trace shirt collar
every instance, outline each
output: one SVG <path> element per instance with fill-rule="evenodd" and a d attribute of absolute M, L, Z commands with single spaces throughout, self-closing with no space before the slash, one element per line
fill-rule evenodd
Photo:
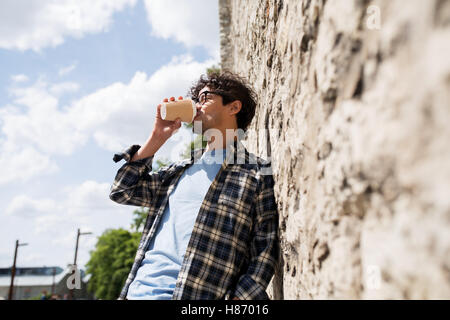
<path fill-rule="evenodd" d="M 249 163 L 249 154 L 247 150 L 243 144 L 242 144 L 241 140 L 238 136 L 232 143 L 229 143 L 226 149 L 226 156 L 224 160 L 225 165 L 234 164 L 240 164 Z M 191 150 L 191 155 L 190 160 L 185 164 L 191 164 L 196 160 L 200 159 L 203 154 L 206 150 L 206 146 L 201 148 L 198 148 L 194 150 Z"/>

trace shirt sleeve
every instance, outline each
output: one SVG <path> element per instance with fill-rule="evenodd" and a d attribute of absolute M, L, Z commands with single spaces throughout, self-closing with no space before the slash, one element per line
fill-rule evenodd
<path fill-rule="evenodd" d="M 272 175 L 261 175 L 261 186 L 257 194 L 255 210 L 255 222 L 250 245 L 250 258 L 248 268 L 239 278 L 232 297 L 236 297 L 243 300 L 265 300 L 270 299 L 265 291 L 275 271 L 275 267 L 277 263 L 279 252 L 278 223 L 278 212 L 273 189 L 274 183 Z"/>
<path fill-rule="evenodd" d="M 152 166 L 153 156 L 130 162 L 134 154 L 140 149 L 140 145 L 133 145 L 120 153 L 114 155 L 113 160 L 117 162 L 123 159 L 127 161 L 118 171 L 110 190 L 110 199 L 121 204 L 138 206 L 149 207 L 155 196 L 157 190 L 161 182 L 165 170 L 161 169 L 157 172 L 152 172 Z"/>

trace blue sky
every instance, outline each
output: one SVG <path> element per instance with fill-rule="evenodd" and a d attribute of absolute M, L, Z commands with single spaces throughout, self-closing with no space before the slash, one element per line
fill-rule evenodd
<path fill-rule="evenodd" d="M 109 189 L 117 171 L 124 162 L 114 163 L 112 159 L 113 154 L 132 144 L 142 144 L 151 132 L 157 104 L 165 97 L 185 95 L 189 86 L 209 67 L 219 63 L 219 28 L 217 2 L 208 0 L 185 1 L 133 0 L 59 1 L 55 3 L 49 0 L 4 0 L 0 4 L 0 165 L 2 172 L 0 179 L 0 267 L 11 267 L 15 240 L 30 244 L 19 249 L 18 266 L 30 266 L 57 265 L 63 267 L 72 262 L 77 228 L 93 232 L 93 236 L 83 236 L 80 241 L 78 264 L 83 268 L 99 236 L 107 228 L 130 227 L 134 207 L 115 204 L 109 198 Z M 158 152 L 155 157 L 176 161 L 186 145 L 192 138 L 190 131 L 182 128 Z"/>

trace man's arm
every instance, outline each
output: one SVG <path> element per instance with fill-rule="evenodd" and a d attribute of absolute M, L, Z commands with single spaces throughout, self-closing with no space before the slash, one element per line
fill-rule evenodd
<path fill-rule="evenodd" d="M 116 163 L 124 158 L 127 162 L 118 171 L 111 189 L 110 195 L 110 199 L 121 204 L 140 206 L 150 206 L 151 201 L 154 199 L 156 191 L 161 182 L 165 172 L 169 168 L 166 168 L 155 173 L 151 172 L 152 168 L 152 163 L 154 155 L 159 149 L 181 126 L 181 121 L 178 117 L 176 121 L 162 120 L 160 111 L 161 105 L 158 105 L 156 115 L 153 131 L 143 146 L 134 145 L 121 153 L 115 154 L 113 159 Z M 175 97 L 171 97 L 172 102 Z M 167 97 L 164 101 L 168 101 Z"/>
<path fill-rule="evenodd" d="M 167 140 L 168 138 L 156 133 L 157 132 L 152 132 L 152 133 L 147 140 L 143 146 L 143 147 L 139 148 L 135 154 L 132 157 L 130 161 L 135 161 L 143 159 L 150 157 L 153 157 L 154 155 L 161 147 Z"/>
<path fill-rule="evenodd" d="M 127 162 L 118 171 L 110 190 L 110 199 L 118 203 L 122 204 L 148 207 L 153 199 L 154 199 L 155 193 L 160 183 L 160 178 L 158 173 L 153 172 L 149 174 L 152 169 L 152 164 L 153 156 L 132 162 L 129 160 L 140 146 L 138 145 L 133 145 L 121 153 L 114 155 L 114 161 L 118 162 L 124 158 Z"/>
<path fill-rule="evenodd" d="M 152 172 L 152 163 L 154 155 L 159 148 L 164 144 L 165 140 L 160 138 L 153 133 L 142 148 L 138 144 L 130 147 L 121 153 L 115 154 L 113 160 L 117 162 L 125 158 L 126 162 L 118 171 L 110 192 L 110 199 L 118 203 L 122 204 L 148 207 L 155 196 L 156 191 L 167 168 L 156 172 Z"/>
<path fill-rule="evenodd" d="M 247 269 L 239 278 L 233 296 L 239 299 L 255 299 L 260 300 L 269 298 L 265 291 L 274 273 L 279 253 L 278 222 L 278 212 L 273 189 L 274 183 L 272 175 L 262 175 L 260 185 L 255 204 L 255 219 L 250 247 L 250 261 Z"/>

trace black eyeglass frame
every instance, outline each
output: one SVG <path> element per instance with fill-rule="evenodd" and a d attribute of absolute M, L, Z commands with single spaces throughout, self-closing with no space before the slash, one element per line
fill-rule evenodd
<path fill-rule="evenodd" d="M 221 91 L 206 91 L 208 90 L 204 91 L 197 97 L 191 99 L 196 103 L 200 103 L 200 105 L 204 105 L 205 102 L 206 104 L 207 99 L 202 103 L 200 102 L 200 98 L 202 95 L 206 95 L 205 96 L 209 93 L 211 94 L 215 94 L 221 96 L 222 98 L 227 97 L 227 98 L 231 98 L 231 94 L 230 96 L 228 93 Z"/>

